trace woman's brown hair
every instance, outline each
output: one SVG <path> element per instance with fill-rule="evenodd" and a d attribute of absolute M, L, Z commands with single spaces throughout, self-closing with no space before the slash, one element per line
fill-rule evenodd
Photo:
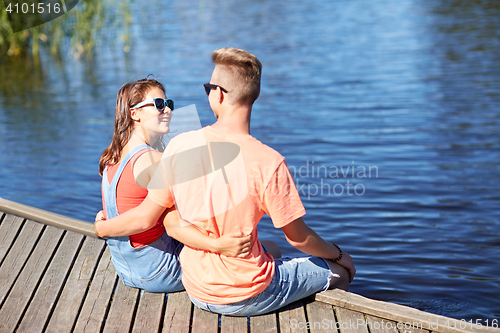
<path fill-rule="evenodd" d="M 99 175 L 103 175 L 104 168 L 108 164 L 112 165 L 116 164 L 120 161 L 123 148 L 128 142 L 135 127 L 134 121 L 131 117 L 130 108 L 135 105 L 143 101 L 150 90 L 155 87 L 160 88 L 165 94 L 165 88 L 160 82 L 155 79 L 150 79 L 149 76 L 147 78 L 133 82 L 125 83 L 120 89 L 117 95 L 114 132 L 111 144 L 105 149 L 100 158 L 99 165 Z"/>

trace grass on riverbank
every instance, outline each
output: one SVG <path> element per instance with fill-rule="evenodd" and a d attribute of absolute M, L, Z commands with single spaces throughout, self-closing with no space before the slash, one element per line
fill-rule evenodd
<path fill-rule="evenodd" d="M 23 58 L 31 56 L 37 58 L 42 47 L 47 47 L 52 55 L 60 55 L 63 50 L 67 50 L 77 58 L 84 57 L 91 58 L 96 42 L 101 37 L 103 25 L 115 27 L 119 26 L 124 31 L 122 38 L 126 44 L 129 38 L 128 31 L 131 20 L 131 16 L 129 11 L 128 0 L 105 2 L 98 0 L 80 0 L 77 6 L 65 14 L 49 22 L 17 33 L 13 33 L 4 2 L 0 2 L 0 62 L 10 59 Z M 20 20 L 25 20 L 21 15 Z"/>

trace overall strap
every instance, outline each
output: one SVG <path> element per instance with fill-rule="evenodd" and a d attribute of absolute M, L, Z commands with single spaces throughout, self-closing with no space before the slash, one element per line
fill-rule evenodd
<path fill-rule="evenodd" d="M 116 203 L 116 192 L 117 184 L 125 167 L 132 157 L 137 153 L 142 150 L 147 149 L 152 147 L 146 145 L 139 145 L 131 150 L 123 159 L 120 164 L 110 184 L 108 179 L 107 170 L 107 165 L 103 171 L 102 184 L 102 189 L 105 200 L 106 210 L 107 215 L 108 219 L 118 215 Z"/>
<path fill-rule="evenodd" d="M 117 184 L 125 167 L 132 157 L 137 153 L 142 150 L 146 149 L 151 148 L 150 146 L 146 145 L 139 145 L 131 150 L 123 159 L 120 163 L 120 165 L 114 176 L 112 181 L 110 185 L 110 187 L 114 187 L 116 189 Z"/>

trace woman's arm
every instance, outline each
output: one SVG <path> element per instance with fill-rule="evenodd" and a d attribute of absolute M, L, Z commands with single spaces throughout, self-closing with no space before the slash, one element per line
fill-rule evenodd
<path fill-rule="evenodd" d="M 218 238 L 213 238 L 206 235 L 193 225 L 181 226 L 176 209 L 173 207 L 168 210 L 163 222 L 168 235 L 190 247 L 220 254 L 232 257 L 244 257 L 248 255 L 251 249 L 253 243 L 253 239 L 252 235 L 245 235 L 242 233 L 233 233 L 222 236 Z"/>

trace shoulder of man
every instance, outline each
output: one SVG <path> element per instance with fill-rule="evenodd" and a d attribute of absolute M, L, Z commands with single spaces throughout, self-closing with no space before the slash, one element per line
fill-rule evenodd
<path fill-rule="evenodd" d="M 194 135 L 199 135 L 202 131 L 202 129 L 197 129 L 199 130 L 193 130 L 181 133 L 172 138 L 169 142 L 176 142 L 183 139 L 188 138 Z"/>
<path fill-rule="evenodd" d="M 278 151 L 271 147 L 265 144 L 259 140 L 254 138 L 255 140 L 256 149 L 251 151 L 255 151 L 253 152 L 260 157 L 264 158 L 279 164 L 280 163 L 284 161 L 285 161 L 285 157 L 278 152 Z"/>
<path fill-rule="evenodd" d="M 170 140 L 167 145 L 166 150 L 172 150 L 173 148 L 182 147 L 196 146 L 195 140 L 193 139 L 198 138 L 198 139 L 202 138 L 203 133 L 201 129 L 197 130 L 195 130 L 182 133 L 177 135 Z"/>

